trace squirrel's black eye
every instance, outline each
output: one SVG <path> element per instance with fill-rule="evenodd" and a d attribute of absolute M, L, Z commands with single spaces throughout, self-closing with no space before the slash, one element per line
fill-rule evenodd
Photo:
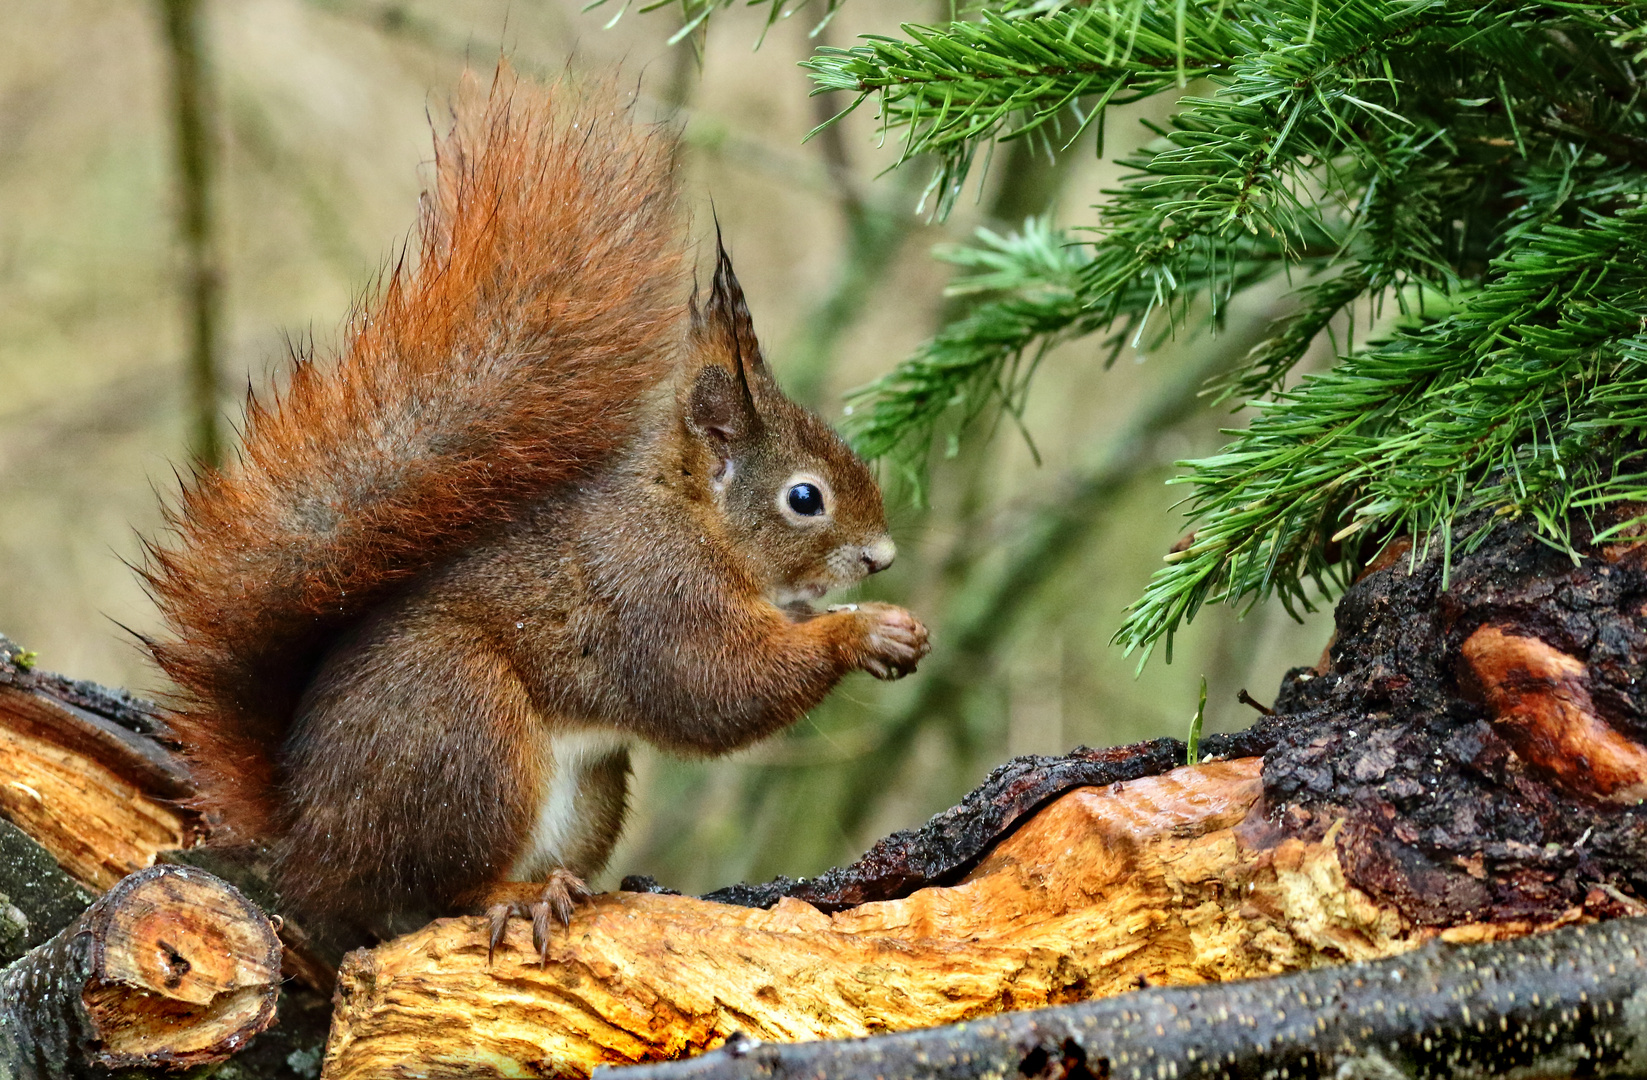
<path fill-rule="evenodd" d="M 817 516 L 824 512 L 824 502 L 822 494 L 816 486 L 808 483 L 797 483 L 789 489 L 787 497 L 788 505 L 794 512 L 803 516 Z"/>

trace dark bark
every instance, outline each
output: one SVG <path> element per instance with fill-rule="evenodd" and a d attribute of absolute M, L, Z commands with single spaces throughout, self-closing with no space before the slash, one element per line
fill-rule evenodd
<path fill-rule="evenodd" d="M 1621 547 L 1592 552 L 1577 564 L 1518 526 L 1500 526 L 1478 550 L 1463 554 L 1462 529 L 1445 586 L 1440 545 L 1414 563 L 1404 541 L 1391 548 L 1389 565 L 1366 574 L 1336 607 L 1337 632 L 1326 670 L 1298 669 L 1288 675 L 1271 716 L 1256 726 L 1276 743 L 1264 762 L 1265 793 L 1273 818 L 1291 835 L 1318 837 L 1342 818 L 1337 845 L 1350 882 L 1422 925 L 1447 926 L 1471 921 L 1554 920 L 1577 908 L 1599 917 L 1647 913 L 1647 815 L 1624 777 L 1603 767 L 1605 758 L 1624 755 L 1640 773 L 1647 714 L 1647 548 Z"/>
<path fill-rule="evenodd" d="M 1400 958 L 1238 983 L 1142 991 L 1093 1002 L 1001 1015 L 947 1027 L 864 1039 L 773 1045 L 739 1041 L 693 1060 L 598 1072 L 618 1080 L 707 1080 L 856 1077 L 962 1080 L 982 1076 L 1174 1078 L 1200 1076 L 1236 1078 L 1558 1076 L 1647 1077 L 1647 922 L 1632 919 L 1579 927 L 1493 945 L 1455 946 L 1434 942 Z"/>
<path fill-rule="evenodd" d="M 280 945 L 270 921 L 238 891 L 202 871 L 167 865 L 137 872 L 117 884 L 63 931 L 0 972 L 0 1077 L 60 1078 L 97 1076 L 112 1068 L 153 1067 L 178 1068 L 224 1060 L 272 1022 L 280 979 Z"/>
<path fill-rule="evenodd" d="M 61 869 L 49 853 L 20 829 L 8 821 L 0 819 L 0 965 L 10 964 L 29 950 L 43 943 L 74 921 L 93 901 L 93 894 Z"/>

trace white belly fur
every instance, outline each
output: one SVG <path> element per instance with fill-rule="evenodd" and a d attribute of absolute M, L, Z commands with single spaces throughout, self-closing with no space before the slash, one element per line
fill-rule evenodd
<path fill-rule="evenodd" d="M 614 731 L 582 730 L 544 736 L 552 763 L 540 794 L 534 825 L 528 843 L 509 870 L 508 881 L 536 881 L 550 868 L 563 865 L 563 856 L 577 835 L 580 825 L 577 798 L 584 776 L 592 766 L 627 746 L 630 741 Z"/>

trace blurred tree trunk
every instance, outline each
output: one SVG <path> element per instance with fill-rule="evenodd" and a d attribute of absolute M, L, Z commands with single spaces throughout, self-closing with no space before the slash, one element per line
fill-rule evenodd
<path fill-rule="evenodd" d="M 184 260 L 182 285 L 188 337 L 187 385 L 190 414 L 190 450 L 197 461 L 210 466 L 221 464 L 223 449 L 217 399 L 223 298 L 223 273 L 217 235 L 217 210 L 214 189 L 217 166 L 217 130 L 207 27 L 206 0 L 156 0 L 170 77 L 170 102 L 174 140 L 174 177 L 177 229 Z"/>

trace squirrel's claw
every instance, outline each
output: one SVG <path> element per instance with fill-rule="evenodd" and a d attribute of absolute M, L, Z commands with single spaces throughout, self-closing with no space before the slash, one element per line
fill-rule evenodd
<path fill-rule="evenodd" d="M 531 917 L 534 949 L 539 953 L 540 967 L 548 967 L 549 938 L 551 909 L 550 901 L 540 900 L 531 905 L 530 911 Z M 562 920 L 562 925 L 566 924 L 566 920 Z"/>
<path fill-rule="evenodd" d="M 594 895 L 580 876 L 566 869 L 556 867 L 542 883 L 502 883 L 494 888 L 492 896 L 509 896 L 485 908 L 485 914 L 489 921 L 488 964 L 490 968 L 498 947 L 506 937 L 510 917 L 528 918 L 532 927 L 532 943 L 542 966 L 547 967 L 551 940 L 551 931 L 556 923 L 563 927 L 569 925 L 578 904 L 588 901 Z"/>
<path fill-rule="evenodd" d="M 512 912 L 512 905 L 505 903 L 498 903 L 489 907 L 486 912 L 489 922 L 488 956 L 487 963 L 489 969 L 492 965 L 497 947 L 502 941 L 506 932 L 508 919 Z"/>
<path fill-rule="evenodd" d="M 551 872 L 543 890 L 542 897 L 552 908 L 555 916 L 562 926 L 570 925 L 576 904 L 589 900 L 593 895 L 582 878 L 567 870 L 557 868 Z"/>
<path fill-rule="evenodd" d="M 550 874 L 537 901 L 531 905 L 534 946 L 539 952 L 541 966 L 547 967 L 549 949 L 551 917 L 563 927 L 569 926 L 577 903 L 586 901 L 593 895 L 581 877 L 563 868 L 555 868 Z"/>

